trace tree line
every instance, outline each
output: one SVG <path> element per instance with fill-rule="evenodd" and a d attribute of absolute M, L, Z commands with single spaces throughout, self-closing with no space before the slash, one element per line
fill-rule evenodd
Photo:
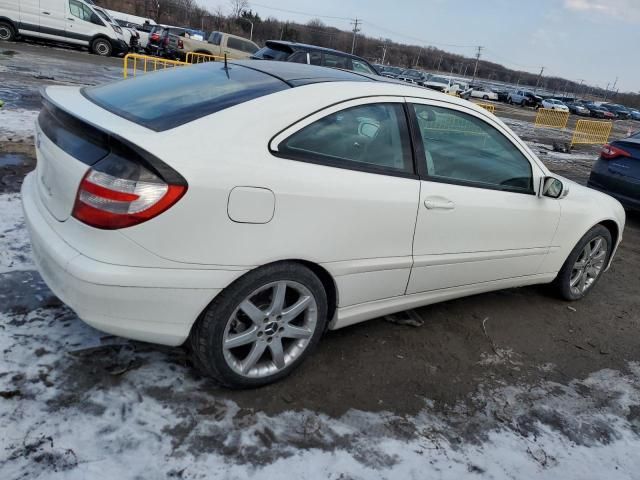
<path fill-rule="evenodd" d="M 272 17 L 264 18 L 251 10 L 247 0 L 229 0 L 227 12 L 221 7 L 212 10 L 203 7 L 194 0 L 97 0 L 98 4 L 110 9 L 150 18 L 162 24 L 190 27 L 208 32 L 223 31 L 249 38 L 253 23 L 253 41 L 262 47 L 267 40 L 277 39 L 305 43 L 351 52 L 353 39 L 353 32 L 326 25 L 321 19 L 313 19 L 306 23 L 282 21 Z M 354 53 L 374 63 L 381 63 L 406 68 L 416 68 L 428 71 L 468 77 L 473 74 L 476 58 L 445 51 L 432 46 L 424 47 L 397 42 L 387 38 L 378 38 L 357 34 Z M 640 94 L 611 92 L 601 88 L 554 76 L 542 76 L 538 73 L 515 70 L 494 62 L 480 59 L 476 76 L 482 79 L 544 89 L 558 96 L 573 96 L 618 102 L 629 106 L 640 107 Z"/>

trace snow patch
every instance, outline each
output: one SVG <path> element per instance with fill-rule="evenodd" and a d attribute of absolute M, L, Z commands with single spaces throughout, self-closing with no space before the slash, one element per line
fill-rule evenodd
<path fill-rule="evenodd" d="M 32 260 L 31 249 L 27 231 L 25 227 L 20 196 L 19 194 L 6 194 L 0 196 L 0 273 L 17 270 L 32 270 L 35 268 Z"/>
<path fill-rule="evenodd" d="M 35 127 L 34 128 L 35 121 L 39 113 L 38 111 L 21 109 L 8 109 L 2 108 L 0 111 L 0 142 L 31 142 L 34 135 Z"/>

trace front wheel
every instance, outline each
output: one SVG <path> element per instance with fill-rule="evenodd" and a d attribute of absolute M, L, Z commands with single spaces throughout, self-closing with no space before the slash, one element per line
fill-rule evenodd
<path fill-rule="evenodd" d="M 107 40 L 102 38 L 94 39 L 91 45 L 91 49 L 93 53 L 102 56 L 106 57 L 111 56 L 112 52 L 112 47 L 111 43 Z"/>
<path fill-rule="evenodd" d="M 583 298 L 595 285 L 600 278 L 608 263 L 613 247 L 612 237 L 610 231 L 602 225 L 597 225 L 587 232 L 573 249 L 554 281 L 554 285 L 558 293 L 566 300 L 574 301 Z"/>
<path fill-rule="evenodd" d="M 0 21 L 0 40 L 8 41 L 12 41 L 16 38 L 16 33 L 14 27 L 9 23 L 4 21 Z"/>
<path fill-rule="evenodd" d="M 195 364 L 206 374 L 226 386 L 234 388 L 250 388 L 265 385 L 283 378 L 296 368 L 311 352 L 324 332 L 327 319 L 327 296 L 321 281 L 307 267 L 294 263 L 282 262 L 266 266 L 250 272 L 229 286 L 215 298 L 194 326 L 191 333 L 190 342 Z"/>

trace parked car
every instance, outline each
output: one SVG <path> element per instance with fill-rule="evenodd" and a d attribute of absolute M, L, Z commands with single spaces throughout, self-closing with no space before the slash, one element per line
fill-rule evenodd
<path fill-rule="evenodd" d="M 39 2 L 30 2 L 19 0 L 0 0 L 0 40 L 14 40 L 18 35 L 88 47 L 91 52 L 103 56 L 127 52 L 128 46 L 123 35 L 122 29 L 116 24 L 104 19 L 98 12 L 97 7 L 93 3 L 82 0 L 39 0 Z"/>
<path fill-rule="evenodd" d="M 636 121 L 640 120 L 640 111 L 632 109 L 630 111 L 631 119 Z"/>
<path fill-rule="evenodd" d="M 476 87 L 471 87 L 469 92 L 469 96 L 475 98 L 480 98 L 484 100 L 493 100 L 498 101 L 498 94 L 488 87 L 484 86 L 474 86 Z"/>
<path fill-rule="evenodd" d="M 509 92 L 510 94 L 512 90 L 502 88 L 494 89 L 497 95 L 498 101 L 503 102 L 508 102 Z"/>
<path fill-rule="evenodd" d="M 386 65 L 380 65 L 374 64 L 375 69 L 379 72 L 380 75 L 385 77 L 392 78 L 396 78 L 402 73 L 404 69 L 397 67 Z"/>
<path fill-rule="evenodd" d="M 588 186 L 606 193 L 617 199 L 627 208 L 640 211 L 640 132 L 628 137 L 611 142 L 603 147 L 598 160 L 593 165 L 588 183 Z"/>
<path fill-rule="evenodd" d="M 263 60 L 272 60 L 283 61 L 336 68 L 369 74 L 378 75 L 377 70 L 368 62 L 365 59 L 336 50 L 317 46 L 292 42 L 276 40 L 270 40 L 265 43 L 265 47 L 259 50 L 251 56 L 252 59 Z"/>
<path fill-rule="evenodd" d="M 617 118 L 622 119 L 628 119 L 631 117 L 630 113 L 627 108 L 621 105 L 608 103 L 603 103 L 602 107 L 611 112 L 615 114 Z"/>
<path fill-rule="evenodd" d="M 133 30 L 137 33 L 138 39 L 138 48 L 142 50 L 146 49 L 149 42 L 149 36 L 153 29 L 154 25 L 149 23 L 137 24 L 124 20 L 116 19 L 115 20 L 123 29 L 128 28 Z"/>
<path fill-rule="evenodd" d="M 507 103 L 512 104 L 516 104 L 522 106 L 537 107 L 541 105 L 542 101 L 542 97 L 536 95 L 532 92 L 527 90 L 517 90 L 512 92 L 508 96 Z"/>
<path fill-rule="evenodd" d="M 212 32 L 207 41 L 202 40 L 204 32 L 196 31 L 189 29 L 185 29 L 181 32 L 170 32 L 165 49 L 168 56 L 184 60 L 189 52 L 199 53 L 221 57 L 226 56 L 230 59 L 244 59 L 248 58 L 260 49 L 254 42 L 238 36 L 220 32 Z"/>
<path fill-rule="evenodd" d="M 612 120 L 616 118 L 616 114 L 615 114 L 604 108 L 600 105 L 592 102 L 586 102 L 582 104 L 589 110 L 591 117 Z"/>
<path fill-rule="evenodd" d="M 104 21 L 115 29 L 119 29 L 127 46 L 127 51 L 125 52 L 132 51 L 136 52 L 139 47 L 139 35 L 135 29 L 121 26 L 113 17 L 112 18 L 106 9 L 93 5 L 93 8 Z"/>
<path fill-rule="evenodd" d="M 577 102 L 572 102 L 566 104 L 570 112 L 577 115 L 582 116 L 590 116 L 590 112 L 589 109 L 582 104 Z"/>
<path fill-rule="evenodd" d="M 469 87 L 467 85 L 463 85 L 460 81 L 451 77 L 442 76 L 434 75 L 435 76 L 430 76 L 424 84 L 425 87 L 445 93 L 455 94 L 465 90 Z"/>
<path fill-rule="evenodd" d="M 418 306 L 498 289 L 550 282 L 565 300 L 579 300 L 592 290 L 610 264 L 624 230 L 625 212 L 617 200 L 553 174 L 501 120 L 468 102 L 377 76 L 293 63 L 254 60 L 229 62 L 229 69 L 217 62 L 164 71 L 95 87 L 50 86 L 44 90 L 43 109 L 36 123 L 37 167 L 22 183 L 23 207 L 37 266 L 46 284 L 87 323 L 112 334 L 168 345 L 189 344 L 197 366 L 224 384 L 236 387 L 256 387 L 285 377 L 307 357 L 326 331 Z"/>
<path fill-rule="evenodd" d="M 396 78 L 398 80 L 417 85 L 423 86 L 430 77 L 430 75 L 422 71 L 414 69 L 404 69 Z"/>
<path fill-rule="evenodd" d="M 540 108 L 542 108 L 559 111 L 565 112 L 569 112 L 569 108 L 563 103 L 559 100 L 551 98 L 547 99 L 543 99 L 540 104 Z"/>

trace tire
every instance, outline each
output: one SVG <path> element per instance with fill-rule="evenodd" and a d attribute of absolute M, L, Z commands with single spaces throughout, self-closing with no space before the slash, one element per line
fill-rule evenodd
<path fill-rule="evenodd" d="M 91 51 L 95 54 L 100 56 L 107 57 L 111 56 L 112 52 L 112 46 L 110 42 L 106 39 L 102 38 L 97 38 L 92 41 L 91 46 Z"/>
<path fill-rule="evenodd" d="M 526 100 L 522 100 L 520 104 L 521 107 L 525 107 L 526 102 L 524 101 Z"/>
<path fill-rule="evenodd" d="M 488 95 L 487 97 L 486 95 L 482 97 L 484 101 L 485 100 L 488 100 Z"/>
<path fill-rule="evenodd" d="M 513 100 L 510 98 L 508 98 L 507 102 L 509 105 L 513 105 Z"/>
<path fill-rule="evenodd" d="M 607 266 L 610 258 L 613 247 L 611 233 L 607 228 L 601 225 L 596 225 L 583 236 L 571 252 L 558 274 L 553 283 L 553 287 L 560 296 L 566 300 L 573 301 L 581 299 L 589 293 L 598 282 Z M 596 260 L 592 259 L 588 262 L 584 256 L 585 248 L 589 243 L 591 247 L 597 246 L 596 239 L 601 239 L 607 242 L 602 257 Z M 581 263 L 587 262 L 587 267 L 583 268 L 583 275 L 578 277 L 577 289 L 570 284 L 577 278 L 576 267 L 580 259 Z M 581 291 L 582 279 L 585 278 L 585 289 Z M 595 277 L 586 273 L 591 269 L 592 274 L 597 270 Z M 599 270 L 596 265 L 600 265 Z"/>
<path fill-rule="evenodd" d="M 0 21 L 0 40 L 9 41 L 13 41 L 16 37 L 16 33 L 14 28 L 12 24 L 8 22 L 4 21 Z"/>
<path fill-rule="evenodd" d="M 189 340 L 195 367 L 227 388 L 254 388 L 274 382 L 287 376 L 307 358 L 318 344 L 327 323 L 327 297 L 322 283 L 312 271 L 298 263 L 278 262 L 252 271 L 237 280 L 221 292 L 205 310 L 192 329 Z M 236 347 L 225 348 L 223 343 L 238 340 Z M 304 309 L 297 313 L 286 314 L 296 305 Z M 285 293 L 278 309 L 277 295 L 281 291 Z M 277 362 L 277 351 L 284 352 Z"/>

